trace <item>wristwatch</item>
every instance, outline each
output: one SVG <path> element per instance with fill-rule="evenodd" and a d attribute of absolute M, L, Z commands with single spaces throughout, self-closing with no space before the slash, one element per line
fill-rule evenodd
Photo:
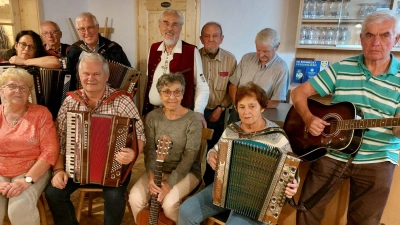
<path fill-rule="evenodd" d="M 220 105 L 217 106 L 220 107 L 222 111 L 225 111 L 226 108 Z"/>
<path fill-rule="evenodd" d="M 24 176 L 24 178 L 25 182 L 29 183 L 34 184 L 32 177 L 26 176 Z"/>

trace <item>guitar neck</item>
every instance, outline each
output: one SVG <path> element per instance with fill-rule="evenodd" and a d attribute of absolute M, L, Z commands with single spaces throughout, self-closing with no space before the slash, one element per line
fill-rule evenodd
<path fill-rule="evenodd" d="M 393 127 L 400 126 L 400 118 L 384 118 L 382 119 L 371 119 L 351 120 L 346 120 L 338 121 L 337 125 L 337 129 L 343 130 L 364 129 L 376 127 Z"/>
<path fill-rule="evenodd" d="M 152 195 L 151 198 L 150 212 L 149 219 L 149 225 L 157 225 L 158 223 L 158 217 L 160 204 L 157 199 L 159 197 L 156 195 Z M 163 161 L 156 161 L 156 169 L 154 172 L 154 180 L 155 184 L 159 187 L 161 187 L 162 177 L 162 169 Z"/>

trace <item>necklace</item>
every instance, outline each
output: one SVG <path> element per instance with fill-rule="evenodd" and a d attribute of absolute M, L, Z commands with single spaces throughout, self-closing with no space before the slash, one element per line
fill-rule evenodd
<path fill-rule="evenodd" d="M 20 115 L 16 118 L 12 119 L 11 125 L 14 126 L 17 124 L 24 115 L 26 111 L 26 107 L 21 114 L 18 114 Z"/>

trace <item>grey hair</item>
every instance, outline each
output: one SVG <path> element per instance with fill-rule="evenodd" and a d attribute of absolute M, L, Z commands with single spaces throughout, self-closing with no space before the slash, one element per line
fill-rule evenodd
<path fill-rule="evenodd" d="M 48 23 L 49 23 L 56 27 L 56 29 L 60 31 L 60 27 L 59 26 L 56 22 L 52 21 L 45 21 L 41 23 L 41 29 L 42 27 L 43 26 Z"/>
<path fill-rule="evenodd" d="M 178 83 L 182 85 L 182 92 L 184 92 L 186 83 L 185 84 L 185 79 L 182 73 L 177 73 L 173 74 L 163 74 L 158 80 L 156 86 L 158 93 L 161 93 L 162 86 L 163 87 L 173 83 Z"/>
<path fill-rule="evenodd" d="M 162 19 L 165 13 L 170 13 L 179 15 L 180 18 L 179 21 L 181 25 L 184 25 L 184 17 L 182 13 L 183 12 L 177 11 L 179 10 L 169 9 L 165 9 L 161 14 L 159 20 L 159 22 L 162 22 Z"/>
<path fill-rule="evenodd" d="M 273 48 L 277 47 L 280 41 L 280 37 L 279 33 L 275 30 L 271 28 L 265 28 L 258 32 L 255 39 L 255 43 L 258 44 L 268 44 L 272 46 Z"/>
<path fill-rule="evenodd" d="M 3 72 L 1 76 L 0 74 L 0 87 L 3 87 L 8 81 L 12 80 L 25 83 L 25 84 L 31 88 L 33 87 L 34 83 L 33 76 L 24 69 L 20 68 L 9 68 Z"/>
<path fill-rule="evenodd" d="M 78 71 L 80 71 L 82 66 L 83 62 L 88 61 L 96 61 L 101 62 L 103 71 L 105 74 L 109 74 L 109 66 L 108 62 L 104 59 L 104 57 L 97 53 L 85 53 L 87 54 L 83 54 L 82 58 L 80 59 L 78 67 Z"/>
<path fill-rule="evenodd" d="M 222 30 L 222 26 L 217 22 L 212 21 L 208 22 L 205 24 L 204 25 L 201 30 L 201 35 L 203 35 L 203 31 L 206 26 L 209 25 L 214 25 L 218 27 L 219 27 L 220 31 L 221 31 L 221 35 L 223 34 Z"/>
<path fill-rule="evenodd" d="M 83 20 L 86 19 L 92 19 L 95 25 L 98 25 L 99 24 L 96 18 L 92 13 L 88 12 L 83 12 L 81 13 L 77 16 L 77 17 L 75 21 L 76 22 L 76 26 L 78 26 L 78 22 Z"/>
<path fill-rule="evenodd" d="M 370 14 L 365 18 L 362 24 L 362 31 L 363 35 L 368 26 L 374 25 L 376 24 L 380 24 L 386 21 L 392 21 L 394 22 L 393 27 L 396 35 L 400 33 L 399 22 L 396 16 L 393 11 L 389 10 L 379 10 L 381 11 L 377 11 Z"/>

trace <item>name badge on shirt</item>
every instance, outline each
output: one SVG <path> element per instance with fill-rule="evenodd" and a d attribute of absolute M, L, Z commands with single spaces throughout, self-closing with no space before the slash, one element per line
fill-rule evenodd
<path fill-rule="evenodd" d="M 219 73 L 221 77 L 225 77 L 229 75 L 229 73 L 227 72 L 221 72 L 223 71 L 219 72 Z"/>

